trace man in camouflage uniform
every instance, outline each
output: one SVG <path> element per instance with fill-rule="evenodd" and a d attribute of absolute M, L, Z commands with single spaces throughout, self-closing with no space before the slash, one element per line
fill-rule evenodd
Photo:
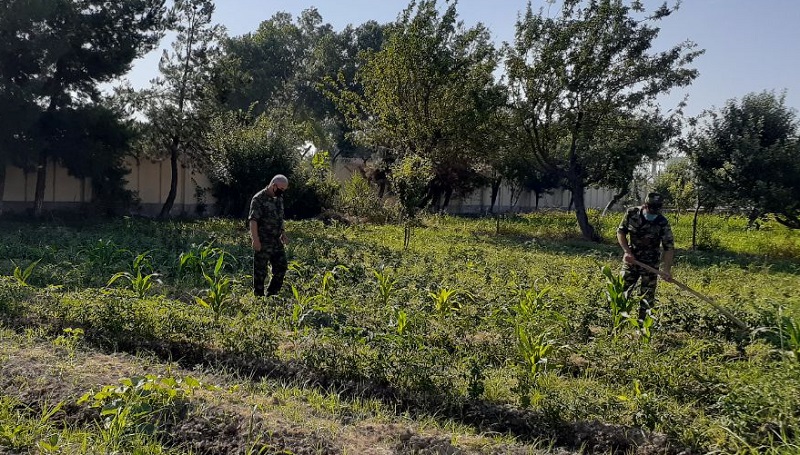
<path fill-rule="evenodd" d="M 253 287 L 255 296 L 265 296 L 264 286 L 267 273 L 267 263 L 269 262 L 272 274 L 266 296 L 278 294 L 282 286 L 287 267 L 287 260 L 284 245 L 289 242 L 284 230 L 284 212 L 282 195 L 288 187 L 288 179 L 280 174 L 273 177 L 268 186 L 253 196 L 248 217 L 254 255 L 253 268 Z"/>
<path fill-rule="evenodd" d="M 635 264 L 635 260 L 657 269 L 661 258 L 660 247 L 664 250 L 662 272 L 665 280 L 671 281 L 671 269 L 674 257 L 674 239 L 669 222 L 661 213 L 663 201 L 661 195 L 657 193 L 649 193 L 643 206 L 629 208 L 617 230 L 618 241 L 624 252 L 622 273 L 626 290 L 631 289 L 640 278 L 640 293 L 643 298 L 640 305 L 639 314 L 639 319 L 644 319 L 647 311 L 655 301 L 655 294 L 657 282 L 657 275 Z"/>

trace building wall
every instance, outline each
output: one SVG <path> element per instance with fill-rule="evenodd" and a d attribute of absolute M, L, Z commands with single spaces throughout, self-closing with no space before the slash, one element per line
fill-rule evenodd
<path fill-rule="evenodd" d="M 134 192 L 140 203 L 131 213 L 145 215 L 157 215 L 169 192 L 171 168 L 168 161 L 139 160 L 131 159 L 126 164 L 131 171 L 126 177 L 126 188 Z M 92 201 L 92 188 L 90 179 L 79 179 L 69 175 L 66 170 L 52 162 L 48 163 L 44 200 L 44 210 L 81 208 Z M 208 210 L 213 208 L 213 198 L 209 195 L 205 201 L 199 200 L 195 194 L 198 187 L 209 189 L 211 185 L 207 177 L 187 167 L 181 166 L 178 171 L 178 186 L 175 201 L 171 215 L 197 215 L 198 205 L 204 202 Z M 35 172 L 26 173 L 14 166 L 8 166 L 6 170 L 5 190 L 3 197 L 3 209 L 12 212 L 20 212 L 32 208 L 37 177 Z"/>
<path fill-rule="evenodd" d="M 141 160 L 131 159 L 126 163 L 131 171 L 126 177 L 127 181 L 126 187 L 137 195 L 140 203 L 131 213 L 147 216 L 153 216 L 158 214 L 169 192 L 171 168 L 168 161 Z M 93 200 L 90 179 L 78 179 L 71 176 L 65 170 L 51 162 L 48 167 L 44 201 L 46 210 L 55 209 L 66 209 L 84 206 Z M 182 165 L 179 169 L 177 194 L 171 215 L 193 216 L 203 214 L 213 213 L 214 200 L 210 193 L 211 184 L 207 176 Z M 35 192 L 36 174 L 23 172 L 20 168 L 8 166 L 6 176 L 3 209 L 9 211 L 23 211 L 32 207 Z M 463 198 L 453 198 L 447 210 L 450 214 L 476 214 L 488 212 L 491 205 L 491 188 L 484 187 Z M 501 185 L 494 212 L 522 212 L 534 210 L 536 206 L 534 195 L 529 192 L 523 192 L 516 201 L 512 201 L 512 190 L 508 185 Z M 539 208 L 567 208 L 570 203 L 570 192 L 566 190 L 557 190 L 542 196 L 539 202 Z M 586 208 L 603 208 L 613 196 L 613 191 L 601 188 L 589 188 L 585 194 Z M 347 179 L 364 164 L 360 159 L 338 159 L 334 166 L 334 173 L 341 182 Z M 206 194 L 202 199 L 196 196 L 197 188 L 206 189 Z"/>
<path fill-rule="evenodd" d="M 464 197 L 454 197 L 450 202 L 446 212 L 456 214 L 474 214 L 487 213 L 491 206 L 491 188 L 487 186 L 477 190 Z M 523 212 L 536 210 L 536 202 L 534 194 L 526 191 L 519 195 L 512 194 L 512 187 L 502 184 L 499 190 L 494 210 L 496 212 Z M 585 193 L 585 200 L 586 208 L 603 209 L 614 196 L 614 191 L 604 188 L 588 188 Z M 571 199 L 571 192 L 567 190 L 556 190 L 551 193 L 542 195 L 539 201 L 539 208 L 551 208 L 568 209 Z M 334 173 L 340 181 L 347 179 L 363 165 L 363 160 L 339 158 L 334 165 Z"/>
<path fill-rule="evenodd" d="M 169 193 L 171 177 L 171 166 L 167 160 L 156 161 L 144 159 L 142 160 L 131 160 L 128 165 L 132 172 L 127 176 L 128 183 L 125 188 L 135 191 L 140 201 L 139 208 L 135 213 L 146 215 L 157 215 Z M 188 167 L 181 165 L 178 170 L 178 183 L 176 197 L 171 215 L 198 215 L 198 205 L 204 205 L 206 211 L 213 210 L 214 199 L 209 195 L 211 183 L 205 175 Z M 206 189 L 207 196 L 200 201 L 196 195 L 197 188 Z"/>

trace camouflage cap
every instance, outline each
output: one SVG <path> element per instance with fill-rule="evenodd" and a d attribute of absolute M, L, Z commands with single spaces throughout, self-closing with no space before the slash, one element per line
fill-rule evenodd
<path fill-rule="evenodd" d="M 663 197 L 658 193 L 653 192 L 648 194 L 645 201 L 645 205 L 651 208 L 656 209 L 660 209 L 663 204 Z"/>

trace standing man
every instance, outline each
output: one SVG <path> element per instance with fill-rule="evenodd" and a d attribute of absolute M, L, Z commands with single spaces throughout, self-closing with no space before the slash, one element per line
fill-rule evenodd
<path fill-rule="evenodd" d="M 674 239 L 669 222 L 661 213 L 663 202 L 662 196 L 657 193 L 649 193 L 643 206 L 629 208 L 617 230 L 617 239 L 624 252 L 622 274 L 625 284 L 625 290 L 631 289 L 640 278 L 640 293 L 643 298 L 639 310 L 639 319 L 644 320 L 648 309 L 655 303 L 655 294 L 657 282 L 657 274 L 648 271 L 633 262 L 637 261 L 658 269 L 661 258 L 660 247 L 664 249 L 662 273 L 666 281 L 671 281 L 671 269 L 674 257 Z"/>
<path fill-rule="evenodd" d="M 264 286 L 267 272 L 267 261 L 270 265 L 272 274 L 266 296 L 278 294 L 282 286 L 285 274 L 288 267 L 284 245 L 289 242 L 284 230 L 284 211 L 282 194 L 288 189 L 288 180 L 284 175 L 278 174 L 273 177 L 268 186 L 253 196 L 248 217 L 254 255 L 253 268 L 253 286 L 255 296 L 265 296 Z"/>

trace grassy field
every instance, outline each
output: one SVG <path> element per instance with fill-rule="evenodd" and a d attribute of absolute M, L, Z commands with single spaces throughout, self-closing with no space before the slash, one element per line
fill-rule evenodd
<path fill-rule="evenodd" d="M 372 453 L 798 453 L 800 444 L 800 235 L 770 222 L 750 231 L 739 217 L 702 216 L 698 251 L 691 251 L 691 217 L 671 217 L 679 249 L 672 275 L 734 313 L 749 326 L 742 332 L 708 304 L 666 283 L 659 283 L 659 301 L 646 325 L 626 316 L 625 306 L 636 302 L 618 295 L 619 247 L 612 242 L 619 215 L 592 217 L 607 243 L 597 244 L 581 241 L 572 215 L 555 212 L 500 219 L 425 218 L 404 252 L 402 225 L 325 226 L 315 221 L 288 223 L 290 268 L 282 295 L 264 300 L 251 296 L 249 238 L 243 221 L 217 220 L 166 222 L 133 219 L 69 222 L 54 219 L 37 224 L 8 220 L 0 223 L 0 453 L 137 453 L 141 454 Z M 609 280 L 602 272 L 604 265 L 614 271 Z"/>

